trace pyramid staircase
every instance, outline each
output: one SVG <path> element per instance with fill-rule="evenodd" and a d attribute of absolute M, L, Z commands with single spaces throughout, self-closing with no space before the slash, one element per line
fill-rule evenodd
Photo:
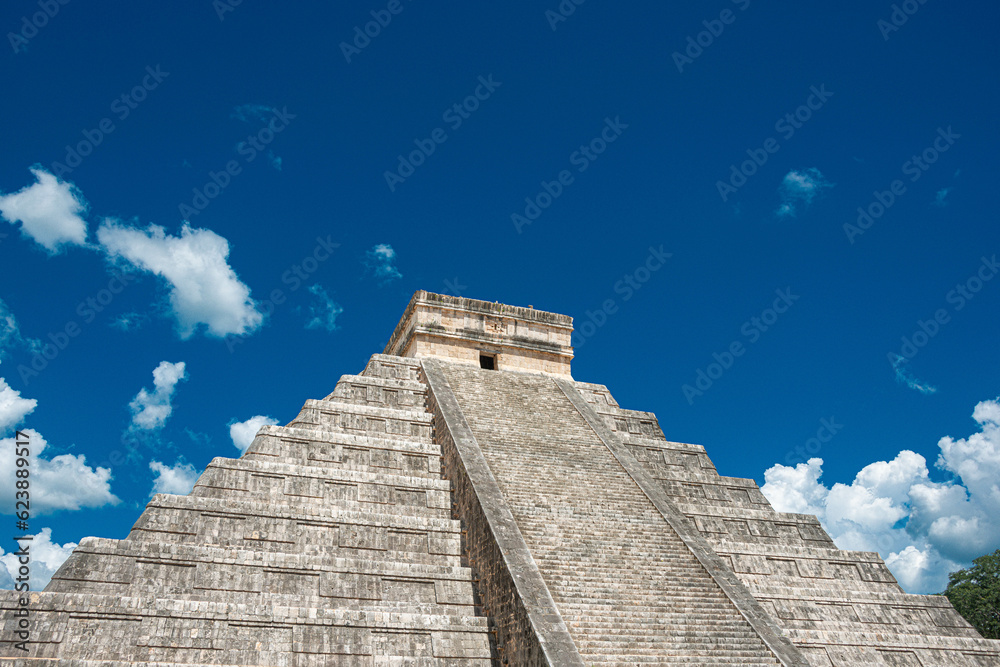
<path fill-rule="evenodd" d="M 781 664 L 717 583 L 609 451 L 552 378 L 539 375 L 491 372 L 463 365 L 441 364 L 442 370 L 491 469 L 584 664 L 595 665 L 681 664 L 710 666 L 735 665 L 756 666 Z"/>

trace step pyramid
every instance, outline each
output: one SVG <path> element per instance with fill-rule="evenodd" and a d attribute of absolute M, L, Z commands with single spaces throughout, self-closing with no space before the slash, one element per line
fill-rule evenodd
<path fill-rule="evenodd" d="M 374 359 L 361 375 L 344 376 L 330 397 L 308 401 L 291 425 L 263 427 L 242 459 L 214 458 L 187 496 L 156 494 L 124 540 L 85 538 L 53 577 L 45 592 L 31 594 L 32 629 L 29 661 L 12 648 L 14 592 L 3 591 L 4 631 L 0 656 L 34 666 L 44 659 L 83 665 L 137 664 L 272 665 L 491 665 L 491 637 L 487 620 L 475 604 L 471 569 L 462 564 L 461 522 L 452 516 L 450 485 L 441 475 L 441 449 L 432 439 L 432 416 L 426 411 L 426 386 L 416 380 L 420 364 L 411 359 Z"/>
<path fill-rule="evenodd" d="M 360 375 L 343 375 L 330 396 L 308 402 L 288 426 L 264 426 L 241 459 L 214 458 L 188 496 L 155 495 L 125 540 L 84 539 L 42 593 L 31 593 L 32 643 L 28 657 L 13 648 L 15 593 L 0 594 L 3 625 L 0 664 L 371 665 L 724 665 L 981 667 L 1000 664 L 1000 642 L 981 638 L 942 596 L 905 595 L 876 553 L 840 551 L 813 516 L 775 512 L 752 480 L 720 476 L 702 446 L 667 441 L 653 413 L 622 409 L 603 385 L 575 381 L 570 374 L 572 319 L 561 314 L 422 292 L 415 293 L 383 354 L 375 354 Z"/>

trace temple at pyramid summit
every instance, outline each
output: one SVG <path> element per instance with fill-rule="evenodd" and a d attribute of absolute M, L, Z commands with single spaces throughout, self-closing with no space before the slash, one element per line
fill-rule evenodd
<path fill-rule="evenodd" d="M 719 475 L 703 447 L 667 440 L 654 414 L 620 407 L 606 387 L 572 377 L 571 317 L 543 311 L 419 291 L 412 298 L 383 353 L 373 355 L 360 375 L 343 375 L 327 397 L 308 400 L 291 424 L 263 427 L 241 459 L 214 458 L 187 496 L 155 494 L 125 539 L 84 538 L 43 592 L 1 592 L 0 664 L 102 666 L 130 664 L 324 666 L 722 665 L 980 667 L 1000 665 L 1000 642 L 981 638 L 943 596 L 905 595 L 876 553 L 838 550 L 814 516 L 775 512 L 752 480 Z M 20 631 L 31 635 L 25 651 L 18 647 Z"/>

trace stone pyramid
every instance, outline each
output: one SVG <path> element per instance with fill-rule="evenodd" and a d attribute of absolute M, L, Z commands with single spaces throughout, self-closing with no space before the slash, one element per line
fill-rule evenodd
<path fill-rule="evenodd" d="M 775 512 L 752 480 L 719 476 L 703 447 L 667 441 L 652 413 L 621 409 L 604 386 L 574 381 L 570 374 L 572 319 L 564 315 L 417 291 L 383 354 L 374 355 L 360 375 L 345 375 L 323 400 L 309 400 L 290 425 L 264 427 L 241 459 L 214 458 L 189 496 L 155 495 L 125 540 L 85 538 L 43 591 L 29 594 L 30 651 L 16 649 L 18 593 L 1 591 L 0 665 L 346 665 L 723 665 L 983 667 L 1000 665 L 1000 642 L 982 639 L 941 596 L 905 595 L 876 553 L 839 551 L 813 516 Z"/>

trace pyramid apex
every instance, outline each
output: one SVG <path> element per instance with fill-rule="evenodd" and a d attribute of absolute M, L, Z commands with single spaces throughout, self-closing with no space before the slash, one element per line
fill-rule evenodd
<path fill-rule="evenodd" d="M 441 359 L 489 368 L 571 377 L 572 344 L 572 317 L 536 309 L 442 294 L 419 290 L 412 297 L 384 351 L 389 355 Z"/>

